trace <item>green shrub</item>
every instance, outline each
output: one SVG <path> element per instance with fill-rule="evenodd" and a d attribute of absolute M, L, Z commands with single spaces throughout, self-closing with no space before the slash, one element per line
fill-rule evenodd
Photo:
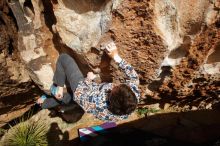
<path fill-rule="evenodd" d="M 46 146 L 47 144 L 47 137 L 46 135 L 47 131 L 47 127 L 45 123 L 40 121 L 35 122 L 31 122 L 29 121 L 27 122 L 23 122 L 11 128 L 5 136 L 4 142 L 3 145 L 8 146 Z"/>
<path fill-rule="evenodd" d="M 147 114 L 148 113 L 155 113 L 159 111 L 158 109 L 148 108 L 150 109 L 146 108 L 139 108 L 137 111 L 138 114 L 142 116 L 143 115 Z"/>

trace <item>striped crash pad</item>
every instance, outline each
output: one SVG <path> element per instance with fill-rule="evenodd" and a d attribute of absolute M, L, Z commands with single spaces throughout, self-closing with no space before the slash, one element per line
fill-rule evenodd
<path fill-rule="evenodd" d="M 78 129 L 78 133 L 81 141 L 86 141 L 92 138 L 93 137 L 95 137 L 99 135 L 99 134 L 106 133 L 108 130 L 109 129 L 116 127 L 116 123 L 114 122 L 107 122 L 100 125 L 94 126 L 93 126 L 85 128 L 82 128 Z"/>

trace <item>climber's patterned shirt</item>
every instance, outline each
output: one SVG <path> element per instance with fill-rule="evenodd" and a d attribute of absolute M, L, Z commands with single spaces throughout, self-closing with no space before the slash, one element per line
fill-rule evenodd
<path fill-rule="evenodd" d="M 86 112 L 91 113 L 96 117 L 99 119 L 106 121 L 117 121 L 128 118 L 128 115 L 121 115 L 123 116 L 114 115 L 109 111 L 107 107 L 108 107 L 107 95 L 112 89 L 114 84 L 112 83 L 104 83 L 98 84 L 87 79 L 83 80 L 85 81 L 80 81 L 76 90 L 74 93 L 74 101 L 76 101 Z M 125 84 L 127 84 L 132 90 L 135 94 L 139 102 L 140 93 L 138 89 L 139 81 L 138 75 L 131 65 L 127 64 L 126 61 L 122 60 L 119 64 L 119 67 L 124 71 L 128 78 L 128 79 Z"/>

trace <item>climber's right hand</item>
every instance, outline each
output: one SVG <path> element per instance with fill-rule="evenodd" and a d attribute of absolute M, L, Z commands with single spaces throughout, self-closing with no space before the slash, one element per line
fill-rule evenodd
<path fill-rule="evenodd" d="M 106 52 L 109 56 L 110 57 L 116 61 L 117 62 L 121 62 L 122 59 L 121 58 L 119 55 L 118 50 L 114 42 L 113 41 L 111 42 L 110 43 L 106 45 Z"/>

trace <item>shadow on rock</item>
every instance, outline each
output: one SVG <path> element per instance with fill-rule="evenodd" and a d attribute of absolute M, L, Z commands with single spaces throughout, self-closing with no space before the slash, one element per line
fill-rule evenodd
<path fill-rule="evenodd" d="M 85 112 L 84 111 L 78 104 L 71 102 L 70 104 L 66 105 L 60 105 L 56 107 L 51 109 L 50 117 L 54 117 L 59 116 L 57 117 L 63 118 L 61 119 L 68 123 L 74 123 L 80 120 Z"/>
<path fill-rule="evenodd" d="M 58 124 L 54 122 L 53 124 L 52 122 L 49 130 L 47 134 L 47 138 L 49 143 L 47 144 L 50 146 L 55 146 L 66 145 L 64 144 L 68 143 L 69 135 L 67 131 L 64 132 L 64 134 L 60 128 L 59 128 Z"/>
<path fill-rule="evenodd" d="M 117 127 L 109 130 L 96 136 L 85 142 L 80 142 L 78 138 L 71 141 L 69 141 L 69 145 L 88 146 L 86 145 L 95 146 L 132 146 L 136 145 L 141 146 L 174 146 L 178 145 L 183 146 L 183 145 L 192 146 L 213 146 L 217 144 L 220 137 L 220 124 L 220 118 L 219 116 L 220 112 L 219 108 L 214 110 L 206 110 L 196 111 L 177 113 L 171 113 L 159 114 L 144 118 L 134 121 L 120 125 Z"/>

